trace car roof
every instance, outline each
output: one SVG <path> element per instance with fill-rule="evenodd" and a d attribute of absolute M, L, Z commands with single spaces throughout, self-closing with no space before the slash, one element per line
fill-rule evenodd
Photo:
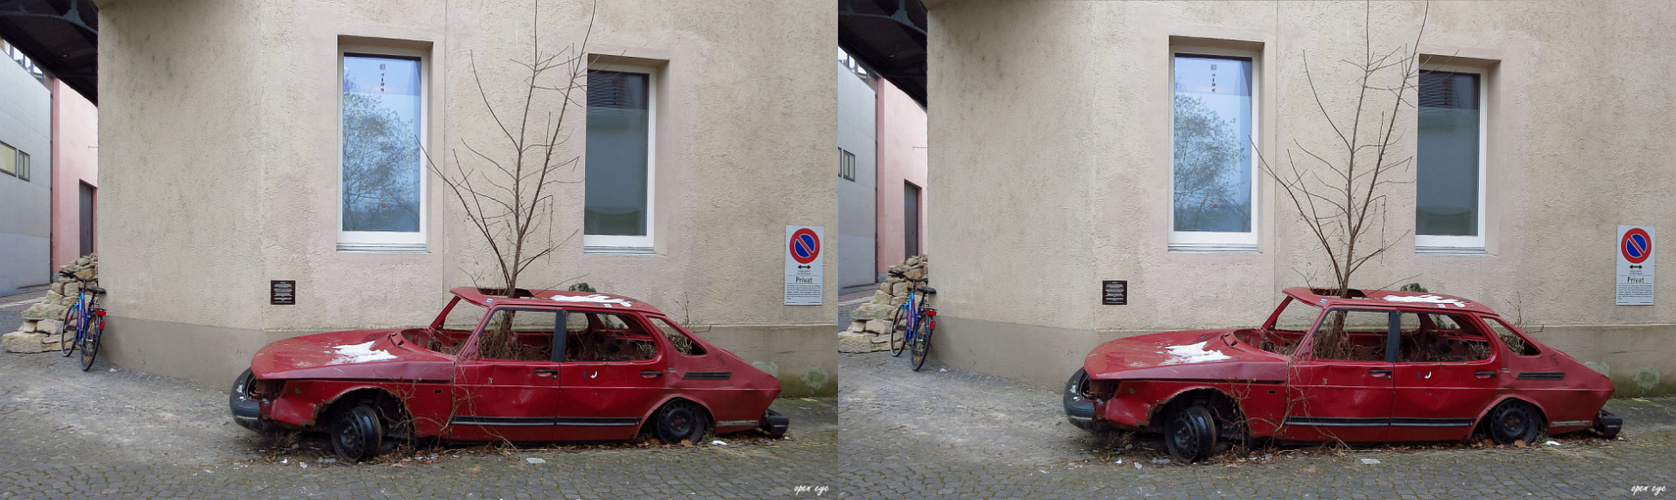
<path fill-rule="evenodd" d="M 643 301 L 623 296 L 596 292 L 581 292 L 558 290 L 533 290 L 519 289 L 516 298 L 508 298 L 498 289 L 487 289 L 466 286 L 454 288 L 449 292 L 468 302 L 485 307 L 501 305 L 546 307 L 561 306 L 571 309 L 627 310 L 650 314 L 662 315 L 662 311 Z"/>
<path fill-rule="evenodd" d="M 1379 290 L 1351 290 L 1352 298 L 1337 297 L 1337 289 L 1315 289 L 1304 287 L 1291 287 L 1282 291 L 1287 295 L 1304 302 L 1321 307 L 1331 307 L 1338 306 L 1360 308 L 1376 307 L 1381 308 L 1422 309 L 1441 308 L 1453 311 L 1458 310 L 1483 314 L 1496 315 L 1491 309 L 1483 305 L 1461 297 L 1435 293 Z"/>

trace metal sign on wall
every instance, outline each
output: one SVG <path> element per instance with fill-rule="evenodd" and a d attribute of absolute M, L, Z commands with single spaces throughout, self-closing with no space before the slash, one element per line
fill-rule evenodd
<path fill-rule="evenodd" d="M 1651 226 L 1638 226 L 1620 225 L 1618 227 L 1617 250 L 1616 305 L 1653 305 L 1655 292 L 1654 275 L 1655 228 Z"/>
<path fill-rule="evenodd" d="M 823 226 L 786 226 L 785 253 L 785 272 L 784 305 L 822 305 L 824 268 L 821 256 L 823 241 Z"/>
<path fill-rule="evenodd" d="M 295 305 L 296 301 L 296 284 L 295 280 L 270 280 L 270 305 Z"/>

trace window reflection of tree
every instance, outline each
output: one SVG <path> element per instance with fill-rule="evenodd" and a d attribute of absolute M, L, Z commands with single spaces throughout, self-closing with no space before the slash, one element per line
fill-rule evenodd
<path fill-rule="evenodd" d="M 383 106 L 375 97 L 346 91 L 343 95 L 343 229 L 351 231 L 391 231 L 414 232 L 419 231 L 418 186 L 419 182 L 418 149 L 412 121 L 399 118 L 395 112 Z"/>
<path fill-rule="evenodd" d="M 1249 231 L 1249 210 L 1242 198 L 1245 185 L 1239 165 L 1245 158 L 1245 151 L 1234 130 L 1234 120 L 1222 118 L 1199 98 L 1178 94 L 1175 98 L 1174 138 L 1175 198 L 1176 230 L 1239 232 Z"/>

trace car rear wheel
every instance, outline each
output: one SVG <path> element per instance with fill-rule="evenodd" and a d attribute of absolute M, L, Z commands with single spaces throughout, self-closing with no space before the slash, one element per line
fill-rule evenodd
<path fill-rule="evenodd" d="M 667 403 L 658 410 L 655 432 L 660 441 L 666 444 L 679 444 L 683 441 L 690 443 L 699 443 L 708 429 L 708 421 L 705 411 L 695 403 L 683 400 L 677 400 Z"/>
<path fill-rule="evenodd" d="M 1174 458 L 1187 462 L 1195 461 L 1208 456 L 1215 447 L 1218 431 L 1216 421 L 1208 410 L 1201 406 L 1190 406 L 1177 411 L 1167 422 L 1165 440 L 1170 453 Z"/>
<path fill-rule="evenodd" d="M 334 450 L 343 459 L 349 462 L 358 462 L 376 455 L 379 450 L 383 434 L 383 424 L 372 408 L 363 404 L 352 407 L 339 413 L 332 426 L 331 438 Z"/>
<path fill-rule="evenodd" d="M 1531 405 L 1522 401 L 1510 399 L 1498 405 L 1492 410 L 1486 423 L 1488 434 L 1493 442 L 1500 445 L 1507 445 L 1522 441 L 1526 444 L 1532 444 L 1542 429 L 1542 418 L 1536 409 Z"/>

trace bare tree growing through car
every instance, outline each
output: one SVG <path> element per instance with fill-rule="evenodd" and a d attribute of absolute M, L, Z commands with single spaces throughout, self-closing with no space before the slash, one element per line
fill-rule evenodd
<path fill-rule="evenodd" d="M 1329 147 L 1310 147 L 1297 140 L 1285 155 L 1285 169 L 1271 163 L 1259 153 L 1262 169 L 1289 200 L 1332 268 L 1337 296 L 1350 298 L 1352 276 L 1371 260 L 1384 254 L 1408 233 L 1387 237 L 1384 226 L 1388 216 L 1387 190 L 1398 182 L 1393 173 L 1412 164 L 1415 157 L 1398 146 L 1405 139 L 1398 126 L 1405 109 L 1415 109 L 1421 61 L 1418 47 L 1425 30 L 1425 13 L 1413 43 L 1385 51 L 1376 51 L 1371 32 L 1371 7 L 1365 7 L 1368 11 L 1360 60 L 1340 60 L 1354 68 L 1350 73 L 1357 75 L 1354 85 L 1341 89 L 1355 92 L 1352 107 L 1330 107 L 1326 102 L 1347 101 L 1338 95 L 1322 96 L 1341 91 L 1337 85 L 1317 81 L 1306 54 L 1302 65 L 1317 110 L 1334 134 Z"/>
<path fill-rule="evenodd" d="M 464 139 L 442 161 L 453 160 L 450 170 L 427 154 L 426 165 L 459 203 L 465 218 L 495 261 L 491 267 L 505 297 L 515 297 L 522 275 L 534 263 L 550 256 L 577 232 L 561 238 L 554 236 L 555 191 L 558 184 L 581 182 L 577 170 L 580 160 L 565 126 L 580 118 L 588 73 L 589 58 L 586 48 L 593 26 L 592 13 L 580 41 L 554 51 L 543 50 L 538 3 L 532 16 L 528 56 L 508 60 L 524 78 L 517 97 L 497 105 L 485 88 L 475 52 L 468 57 L 475 88 L 498 136 L 491 144 L 478 144 Z M 480 350 L 490 356 L 503 356 L 517 348 L 516 339 L 504 328 L 485 333 Z M 556 98 L 558 104 L 554 109 L 546 106 Z"/>

